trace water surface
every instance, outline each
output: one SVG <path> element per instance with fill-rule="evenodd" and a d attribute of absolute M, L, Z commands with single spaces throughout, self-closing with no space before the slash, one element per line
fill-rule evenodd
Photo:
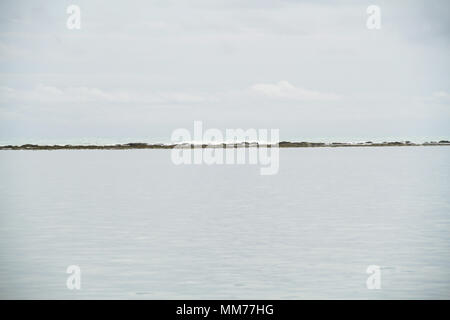
<path fill-rule="evenodd" d="M 273 176 L 260 176 L 258 166 L 246 165 L 187 165 L 175 166 L 170 160 L 170 150 L 114 150 L 0 151 L 0 298 L 48 298 L 75 299 L 79 298 L 160 299 L 323 299 L 450 298 L 450 147 L 387 147 L 383 148 L 330 148 L 280 149 L 280 172 Z M 81 290 L 67 290 L 65 269 L 70 265 L 79 265 L 82 273 Z M 382 290 L 366 289 L 366 268 L 370 265 L 381 265 Z"/>

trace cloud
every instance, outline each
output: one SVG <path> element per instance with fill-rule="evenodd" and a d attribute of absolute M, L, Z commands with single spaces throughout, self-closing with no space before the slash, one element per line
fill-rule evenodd
<path fill-rule="evenodd" d="M 296 87 L 287 81 L 281 81 L 275 84 L 256 84 L 251 87 L 251 90 L 256 93 L 273 99 L 299 100 L 312 101 L 318 101 L 337 100 L 341 97 L 332 93 L 326 93 L 314 91 L 299 87 Z"/>
<path fill-rule="evenodd" d="M 20 90 L 8 87 L 0 87 L 0 102 L 7 102 L 60 103 L 74 103 L 93 102 L 116 103 L 134 103 L 151 104 L 156 103 L 160 104 L 173 103 L 199 103 L 213 100 L 213 97 L 200 94 L 194 94 L 183 92 L 141 92 L 135 91 L 113 90 L 107 91 L 93 87 L 70 87 L 60 88 L 52 86 L 47 86 L 41 84 L 30 90 Z"/>
<path fill-rule="evenodd" d="M 450 93 L 443 91 L 433 92 L 433 97 L 439 99 L 449 99 L 450 97 Z"/>

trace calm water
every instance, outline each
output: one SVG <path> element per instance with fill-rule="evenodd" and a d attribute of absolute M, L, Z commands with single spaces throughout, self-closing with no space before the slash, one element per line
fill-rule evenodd
<path fill-rule="evenodd" d="M 0 151 L 0 298 L 122 298 L 126 299 L 241 298 L 269 299 L 338 298 L 372 299 L 391 298 L 450 298 L 450 147 L 398 147 L 394 148 L 281 149 L 279 175 L 261 177 L 257 166 L 172 165 L 169 150 L 90 151 Z M 381 265 L 381 290 L 367 290 L 367 265 Z M 81 267 L 81 290 L 68 290 L 66 269 L 70 264 Z"/>

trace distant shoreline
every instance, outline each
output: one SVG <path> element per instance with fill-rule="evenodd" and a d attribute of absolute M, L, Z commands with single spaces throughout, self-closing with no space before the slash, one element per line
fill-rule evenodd
<path fill-rule="evenodd" d="M 240 143 L 201 144 L 182 143 L 180 144 L 158 144 L 134 143 L 107 145 L 39 145 L 35 144 L 13 145 L 8 145 L 0 146 L 0 150 L 118 150 L 141 149 L 172 149 L 176 147 L 181 148 L 241 148 L 276 147 L 276 144 L 271 144 L 252 142 L 242 142 Z M 278 144 L 278 148 L 309 148 L 326 147 L 330 148 L 343 147 L 384 147 L 407 146 L 450 146 L 450 141 L 446 140 L 442 140 L 438 142 L 432 141 L 433 142 L 415 143 L 408 141 L 396 142 L 361 142 L 357 143 L 339 142 L 328 143 L 314 142 L 295 142 L 283 141 Z"/>

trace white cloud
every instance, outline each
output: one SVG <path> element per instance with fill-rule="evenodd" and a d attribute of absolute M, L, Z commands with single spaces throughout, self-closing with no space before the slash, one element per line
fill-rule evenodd
<path fill-rule="evenodd" d="M 0 102 L 30 102 L 37 103 L 41 102 L 48 103 L 56 102 L 61 103 L 103 102 L 110 103 L 136 103 L 151 104 L 156 103 L 160 104 L 171 103 L 199 103 L 207 101 L 212 101 L 213 97 L 207 95 L 186 93 L 187 92 L 144 92 L 117 90 L 106 91 L 95 87 L 72 87 L 60 88 L 52 86 L 47 86 L 41 84 L 30 90 L 20 90 L 8 87 L 0 87 Z"/>
<path fill-rule="evenodd" d="M 448 99 L 450 98 L 450 94 L 444 91 L 433 92 L 433 97 L 439 99 Z"/>
<path fill-rule="evenodd" d="M 327 100 L 337 100 L 341 97 L 332 93 L 326 93 L 314 91 L 299 87 L 296 87 L 287 81 L 281 81 L 275 84 L 256 84 L 251 87 L 252 91 L 256 93 L 270 98 L 277 99 L 302 100 L 307 100 L 311 101 L 320 100 L 320 101 Z"/>

